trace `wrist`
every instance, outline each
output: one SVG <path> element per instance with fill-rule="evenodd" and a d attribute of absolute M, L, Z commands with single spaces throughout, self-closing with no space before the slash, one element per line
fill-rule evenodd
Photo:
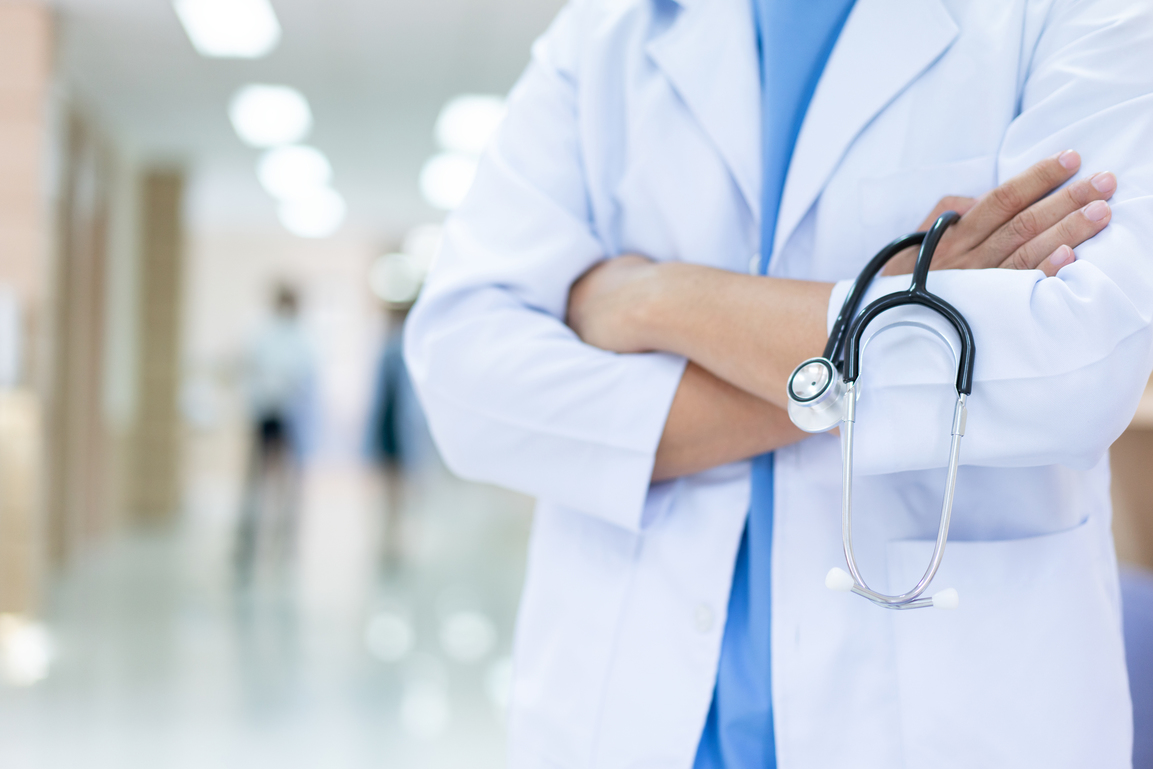
<path fill-rule="evenodd" d="M 699 265 L 680 262 L 661 262 L 650 265 L 651 273 L 645 278 L 643 295 L 637 303 L 637 327 L 645 348 L 687 355 L 682 330 L 686 324 L 691 324 L 693 314 L 700 309 L 701 298 L 696 289 L 700 284 L 704 268 Z"/>

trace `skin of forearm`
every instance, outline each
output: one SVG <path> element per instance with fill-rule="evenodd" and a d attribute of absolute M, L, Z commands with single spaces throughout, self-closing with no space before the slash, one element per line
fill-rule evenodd
<path fill-rule="evenodd" d="M 798 441 L 808 436 L 793 425 L 784 410 L 720 379 L 690 361 L 687 366 L 674 398 L 656 454 L 652 480 L 660 481 L 694 473 L 732 462 L 746 459 Z"/>
<path fill-rule="evenodd" d="M 721 380 L 784 410 L 787 406 L 786 386 L 789 375 L 801 361 L 820 354 L 826 342 L 827 307 L 834 284 L 745 275 L 687 263 L 671 262 L 657 265 L 654 290 L 649 291 L 641 317 L 645 345 L 651 349 L 666 351 L 684 356 Z"/>

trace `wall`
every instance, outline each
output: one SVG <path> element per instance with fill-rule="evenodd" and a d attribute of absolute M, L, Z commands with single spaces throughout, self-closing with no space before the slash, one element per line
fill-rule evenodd
<path fill-rule="evenodd" d="M 39 602 L 41 551 L 40 527 L 42 402 L 39 389 L 48 292 L 47 239 L 45 200 L 47 109 L 50 88 L 53 27 L 50 11 L 37 4 L 0 3 L 0 289 L 4 290 L 7 319 L 0 357 L 6 358 L 4 381 L 0 382 L 0 612 L 32 613 Z"/>

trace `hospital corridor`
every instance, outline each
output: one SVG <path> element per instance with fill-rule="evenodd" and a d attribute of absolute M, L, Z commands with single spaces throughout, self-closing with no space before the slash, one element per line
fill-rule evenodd
<path fill-rule="evenodd" d="M 534 183 L 592 219 L 665 204 L 692 187 L 673 173 L 698 173 L 708 201 L 693 206 L 723 222 L 721 184 L 738 200 L 755 186 L 675 150 L 741 134 L 704 119 L 701 131 L 653 118 L 660 141 L 634 137 L 643 156 L 580 154 L 582 184 L 621 174 L 604 200 L 565 179 L 562 155 L 585 141 L 599 153 L 595 134 L 526 125 L 570 118 L 571 61 L 705 12 L 696 0 L 618 2 L 658 14 L 626 34 L 584 22 L 560 0 L 0 0 L 0 769 L 492 769 L 542 765 L 562 754 L 576 766 L 681 766 L 696 747 L 709 703 L 698 686 L 694 738 L 630 742 L 617 727 L 650 707 L 626 690 L 628 653 L 661 675 L 646 692 L 678 707 L 676 658 L 725 672 L 726 604 L 697 596 L 714 582 L 677 569 L 713 556 L 757 573 L 755 529 L 732 528 L 723 546 L 704 537 L 709 502 L 764 493 L 758 480 L 722 495 L 735 471 L 710 465 L 697 481 L 655 473 L 649 444 L 611 431 L 652 427 L 645 406 L 582 422 L 598 399 L 578 392 L 556 402 L 524 395 L 523 382 L 583 383 L 577 364 L 547 357 L 550 344 L 577 344 L 566 294 L 532 283 L 550 271 L 530 251 L 534 238 L 577 251 L 608 242 L 548 226 L 576 221 L 526 192 Z M 1153 769 L 1153 382 L 1111 452 L 1113 517 L 1134 724 L 1134 768 Z M 648 46 L 644 68 L 598 64 L 597 77 L 619 66 L 640 104 L 709 102 L 673 48 L 705 44 L 676 30 Z M 655 611 L 669 611 L 680 634 L 649 658 L 636 628 L 661 629 L 636 596 L 660 583 Z M 786 193 L 781 215 L 803 247 L 817 241 L 814 220 Z M 624 375 L 609 367 L 630 355 L 595 351 L 587 381 L 623 389 Z M 667 533 L 678 504 L 701 504 L 699 527 L 646 541 L 645 528 Z M 985 180 L 992 159 L 937 164 L 951 181 Z M 672 249 L 701 247 L 682 219 L 657 215 Z M 652 224 L 621 214 L 622 244 L 654 238 Z M 486 154 L 508 117 L 517 132 L 503 154 Z M 685 87 L 635 86 L 663 67 Z M 776 463 L 779 526 L 791 454 Z M 872 251 L 886 243 L 879 214 L 863 226 Z M 609 669 L 595 711 L 580 687 Z M 841 553 L 838 539 L 810 580 L 816 586 Z M 798 760 L 778 738 L 782 767 L 832 766 Z M 681 368 L 644 348 L 649 373 Z M 643 486 L 606 501 L 643 464 Z M 636 118 L 633 106 L 592 113 L 606 121 Z M 492 216 L 504 194 L 524 223 Z M 576 257 L 560 266 L 568 284 L 586 274 Z M 561 35 L 595 34 L 587 48 L 556 43 Z M 484 244 L 507 237 L 519 250 L 511 258 Z M 780 240 L 784 277 L 801 275 Z M 579 646 L 589 654 L 569 662 L 550 657 Z M 523 715 L 509 718 L 517 671 L 518 689 Z M 549 433 L 529 424 L 545 416 L 562 425 Z M 568 681 L 580 695 L 548 689 L 547 682 Z M 635 9 L 612 16 L 611 24 L 634 23 Z M 656 387 L 636 403 L 672 399 Z M 656 162 L 656 150 L 677 153 L 678 163 Z M 715 3 L 747 14 L 749 0 Z M 957 539 L 973 539 L 960 512 Z M 603 476 L 569 477 L 594 464 Z M 756 229 L 742 213 L 733 231 Z"/>
<path fill-rule="evenodd" d="M 10 769 L 169 767 L 502 767 L 512 636 L 532 512 L 529 497 L 453 477 L 436 455 L 399 354 L 399 331 L 439 241 L 444 214 L 459 201 L 531 44 L 557 9 L 554 3 L 239 2 L 0 4 L 0 711 L 0 765 Z"/>

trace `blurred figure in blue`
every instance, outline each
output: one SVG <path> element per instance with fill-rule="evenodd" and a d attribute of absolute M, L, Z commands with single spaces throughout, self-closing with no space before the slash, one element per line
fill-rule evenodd
<path fill-rule="evenodd" d="M 374 388 L 373 406 L 370 414 L 367 441 L 369 454 L 381 470 L 385 481 L 382 558 L 385 571 L 393 572 L 401 566 L 404 551 L 402 515 L 406 502 L 405 486 L 418 472 L 426 467 L 431 456 L 431 439 L 404 360 L 403 349 L 403 329 L 412 303 L 394 304 L 386 304 L 387 330 L 384 347 L 379 361 Z"/>
<path fill-rule="evenodd" d="M 273 315 L 251 345 L 245 361 L 244 372 L 252 431 L 252 447 L 242 504 L 237 543 L 237 570 L 242 582 L 251 577 L 262 542 L 266 541 L 287 558 L 295 544 L 306 406 L 314 369 L 312 353 L 299 321 L 299 298 L 295 288 L 282 284 L 275 290 Z"/>

